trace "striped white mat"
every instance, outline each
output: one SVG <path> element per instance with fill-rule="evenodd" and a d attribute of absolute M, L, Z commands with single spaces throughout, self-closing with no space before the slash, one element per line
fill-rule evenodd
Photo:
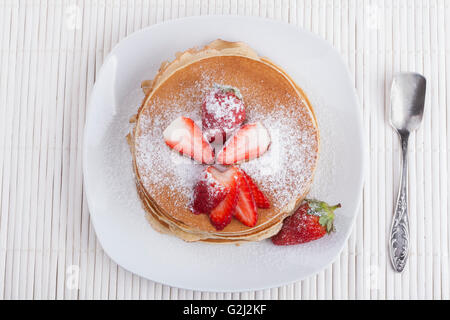
<path fill-rule="evenodd" d="M 26 298 L 65 299 L 107 298 L 112 299 L 190 299 L 252 299 L 257 298 L 280 299 L 398 299 L 421 298 L 448 299 L 450 295 L 449 272 L 449 204 L 450 88 L 450 1 L 438 0 L 359 1 L 354 0 L 254 1 L 198 1 L 183 0 L 161 1 L 38 1 L 0 1 L 0 299 Z M 106 256 L 96 239 L 83 192 L 81 153 L 86 106 L 95 78 L 104 58 L 119 40 L 138 29 L 162 21 L 179 17 L 206 14 L 232 14 L 262 16 L 289 22 L 321 35 L 340 51 L 353 76 L 362 107 L 370 154 L 362 208 L 347 246 L 332 266 L 305 281 L 274 289 L 236 294 L 201 293 L 163 286 L 124 271 Z M 428 89 L 423 127 L 411 140 L 410 161 L 410 192 L 411 254 L 405 271 L 402 275 L 392 272 L 387 253 L 387 234 L 390 224 L 399 171 L 399 146 L 397 137 L 387 123 L 385 110 L 389 101 L 389 87 L 393 73 L 401 70 L 418 71 L 428 78 Z"/>

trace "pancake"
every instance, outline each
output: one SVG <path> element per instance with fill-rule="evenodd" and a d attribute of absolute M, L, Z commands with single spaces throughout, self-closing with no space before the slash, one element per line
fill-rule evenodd
<path fill-rule="evenodd" d="M 282 69 L 266 58 L 261 58 L 245 43 L 216 40 L 199 50 L 193 49 L 178 54 L 174 61 L 163 64 L 153 81 L 144 81 L 142 86 L 146 96 L 134 119 L 135 125 L 128 138 L 132 153 L 137 189 L 152 226 L 158 231 L 175 235 L 187 241 L 205 241 L 219 243 L 257 241 L 277 233 L 284 218 L 290 215 L 305 197 L 312 182 L 319 152 L 319 134 L 313 110 L 305 94 Z M 190 209 L 194 185 L 205 166 L 178 154 L 165 145 L 162 134 L 163 130 L 178 116 L 191 117 L 201 128 L 201 105 L 204 95 L 215 84 L 230 85 L 239 89 L 246 107 L 247 122 L 261 121 L 268 130 L 272 141 L 268 151 L 259 158 L 239 164 L 252 178 L 269 199 L 272 208 L 258 210 L 258 220 L 255 227 L 249 228 L 235 219 L 221 231 L 217 231 L 204 214 L 194 215 Z"/>

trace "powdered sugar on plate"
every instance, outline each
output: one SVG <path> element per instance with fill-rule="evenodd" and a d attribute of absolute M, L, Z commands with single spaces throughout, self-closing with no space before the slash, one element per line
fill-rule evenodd
<path fill-rule="evenodd" d="M 340 115 L 336 113 L 334 108 L 325 104 L 320 97 L 310 94 L 309 98 L 314 108 L 320 133 L 320 154 L 312 186 L 308 194 L 308 198 L 321 200 L 326 202 L 341 201 L 340 199 L 335 199 L 335 186 L 339 184 L 336 180 L 336 172 L 342 165 L 337 154 L 340 145 L 346 142 L 342 136 L 342 130 L 336 125 L 339 121 Z"/>

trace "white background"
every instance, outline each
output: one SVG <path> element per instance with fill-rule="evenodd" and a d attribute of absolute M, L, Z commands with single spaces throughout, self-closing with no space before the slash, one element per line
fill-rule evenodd
<path fill-rule="evenodd" d="M 92 298 L 127 299 L 220 299 L 224 298 L 315 299 L 397 299 L 420 298 L 450 299 L 449 272 L 449 158 L 450 93 L 450 29 L 450 2 L 442 0 L 390 1 L 323 0 L 285 1 L 168 1 L 0 1 L 0 299 L 29 298 L 88 299 Z M 317 275 L 301 282 L 269 290 L 230 294 L 201 293 L 164 286 L 133 275 L 118 266 L 105 255 L 96 239 L 83 193 L 81 153 L 86 106 L 95 78 L 104 58 L 119 40 L 138 29 L 159 22 L 179 17 L 206 14 L 232 14 L 261 16 L 285 21 L 321 35 L 340 51 L 353 77 L 363 110 L 363 118 L 370 152 L 361 210 L 348 244 L 333 265 Z M 411 252 L 406 270 L 402 275 L 392 272 L 387 253 L 387 235 L 391 219 L 399 171 L 399 143 L 386 118 L 392 74 L 398 71 L 416 71 L 424 74 L 428 81 L 425 116 L 423 126 L 410 140 L 410 196 Z"/>

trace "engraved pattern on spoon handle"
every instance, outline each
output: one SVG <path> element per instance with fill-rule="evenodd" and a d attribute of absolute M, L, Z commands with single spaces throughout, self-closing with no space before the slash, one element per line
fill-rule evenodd
<path fill-rule="evenodd" d="M 401 135 L 402 157 L 402 162 L 401 181 L 393 218 L 389 243 L 390 247 L 390 254 L 392 265 L 397 272 L 402 272 L 405 266 L 407 260 L 409 247 L 409 233 L 408 210 L 407 176 L 408 172 L 407 154 L 408 146 L 408 141 L 409 135 Z"/>

